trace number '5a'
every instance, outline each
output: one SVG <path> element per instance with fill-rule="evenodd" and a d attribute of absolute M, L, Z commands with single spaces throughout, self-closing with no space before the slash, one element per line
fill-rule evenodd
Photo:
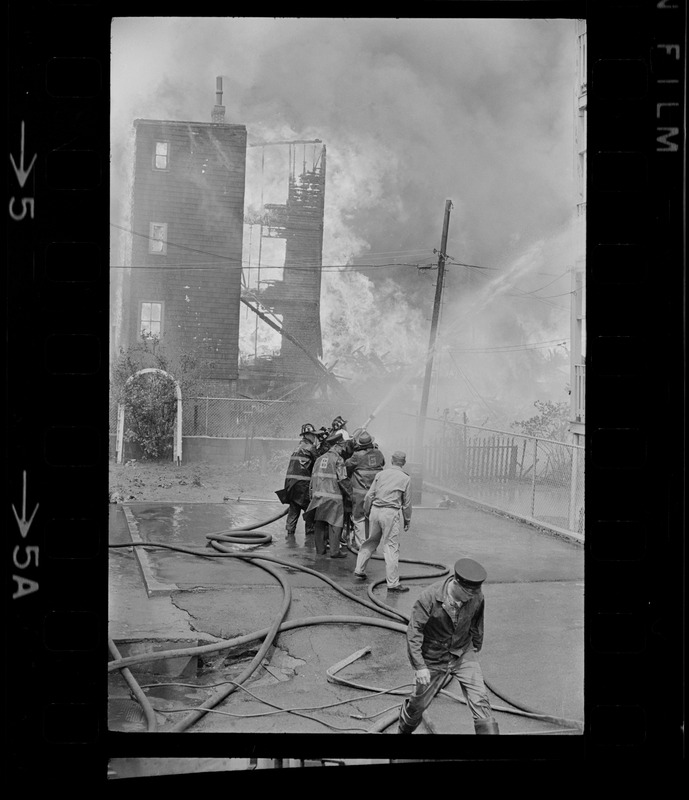
<path fill-rule="evenodd" d="M 9 212 L 12 219 L 16 221 L 20 221 L 24 219 L 28 213 L 32 220 L 34 217 L 34 198 L 20 198 L 22 206 L 21 213 L 17 213 L 14 208 L 17 198 L 11 197 L 9 203 Z"/>

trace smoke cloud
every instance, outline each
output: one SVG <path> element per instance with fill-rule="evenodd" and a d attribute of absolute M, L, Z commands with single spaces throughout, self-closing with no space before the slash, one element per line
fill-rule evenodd
<path fill-rule="evenodd" d="M 568 337 L 569 275 L 574 256 L 570 232 L 575 202 L 573 159 L 575 45 L 574 20 L 212 19 L 116 18 L 112 30 L 112 220 L 121 225 L 128 201 L 127 167 L 131 147 L 130 128 L 135 117 L 208 121 L 215 98 L 215 75 L 223 75 L 226 121 L 247 125 L 250 141 L 301 138 L 324 140 L 328 156 L 323 265 L 360 264 L 359 272 L 324 270 L 321 319 L 325 362 L 338 362 L 335 371 L 374 391 L 361 377 L 380 358 L 390 368 L 403 365 L 417 385 L 424 368 L 436 272 L 415 267 L 436 265 L 445 199 L 453 200 L 447 248 L 448 260 L 437 354 L 445 380 L 439 381 L 428 412 L 452 406 L 468 413 L 473 421 L 492 413 L 491 421 L 513 419 L 537 399 L 565 400 Z M 259 147 L 249 151 L 247 163 L 247 209 L 260 209 L 261 192 L 264 202 L 285 202 L 287 173 L 278 163 L 259 165 Z M 554 340 L 552 348 L 498 349 Z"/>

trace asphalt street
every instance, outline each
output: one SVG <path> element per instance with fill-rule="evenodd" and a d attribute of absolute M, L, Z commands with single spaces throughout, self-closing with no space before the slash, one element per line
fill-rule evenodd
<path fill-rule="evenodd" d="M 411 529 L 401 537 L 401 557 L 451 566 L 459 557 L 470 557 L 482 563 L 487 570 L 485 636 L 481 658 L 485 679 L 504 699 L 490 695 L 495 708 L 515 709 L 505 699 L 529 709 L 565 719 L 583 721 L 584 603 L 584 549 L 509 518 L 460 504 L 448 509 L 435 508 L 440 498 L 424 492 L 423 507 L 414 510 Z M 401 702 L 401 698 L 328 683 L 326 669 L 365 647 L 372 651 L 342 670 L 342 677 L 381 690 L 404 686 L 406 692 L 413 678 L 403 633 L 358 624 L 321 624 L 281 632 L 259 670 L 241 688 L 190 728 L 188 732 L 295 733 L 364 732 L 377 722 L 376 714 Z M 122 656 L 218 641 L 270 627 L 282 603 L 283 591 L 274 577 L 255 564 L 235 558 L 203 558 L 170 550 L 110 549 L 109 630 Z M 206 535 L 269 518 L 284 508 L 278 502 L 241 502 L 218 504 L 141 503 L 111 506 L 110 543 L 142 540 L 192 548 L 208 554 Z M 261 645 L 258 641 L 195 660 L 183 659 L 132 666 L 132 672 L 145 688 L 157 714 L 159 729 L 165 732 L 208 696 L 210 683 L 236 678 Z M 305 537 L 301 519 L 295 537 L 286 537 L 282 518 L 266 528 L 273 538 L 266 546 L 232 546 L 238 552 L 267 555 L 316 570 L 363 599 L 367 599 L 367 586 L 353 579 L 354 553 L 339 561 L 316 555 L 311 537 Z M 273 564 L 289 581 L 293 597 L 286 619 L 328 615 L 351 615 L 383 619 L 381 615 L 345 597 L 313 575 Z M 474 733 L 469 709 L 454 698 L 440 696 L 425 715 L 430 726 L 418 728 L 418 733 Z M 144 731 L 143 720 L 119 673 L 110 673 L 110 729 Z M 502 734 L 562 733 L 568 727 L 496 709 Z M 374 592 L 384 602 L 408 615 L 420 591 L 436 579 L 405 580 L 409 593 L 389 595 L 383 583 Z M 369 583 L 385 576 L 383 558 L 369 562 Z M 433 573 L 432 568 L 402 562 L 399 574 Z M 309 707 L 308 718 L 277 710 Z M 461 697 L 457 683 L 447 688 Z"/>

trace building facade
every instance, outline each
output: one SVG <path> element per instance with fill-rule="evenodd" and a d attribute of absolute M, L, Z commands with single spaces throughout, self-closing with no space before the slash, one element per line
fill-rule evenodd
<path fill-rule="evenodd" d="M 576 20 L 575 34 L 577 41 L 574 123 L 575 168 L 576 174 L 575 260 L 571 271 L 570 344 L 570 418 L 569 427 L 574 445 L 578 446 L 573 451 L 569 522 L 569 528 L 584 533 L 584 480 L 585 470 L 584 455 L 585 433 L 586 381 L 586 216 L 587 188 L 587 43 L 586 20 Z"/>
<path fill-rule="evenodd" d="M 576 204 L 576 245 L 575 261 L 571 274 L 571 394 L 570 427 L 574 444 L 584 445 L 585 430 L 586 324 L 585 272 L 586 254 L 587 150 L 587 67 L 586 44 L 586 20 L 576 20 L 577 51 L 577 74 L 575 96 L 575 160 L 577 193 Z"/>
<path fill-rule="evenodd" d="M 130 244 L 123 268 L 115 271 L 117 307 L 113 314 L 113 349 L 115 354 L 142 339 L 157 339 L 172 355 L 187 353 L 197 358 L 207 393 L 224 398 L 235 394 L 238 371 L 238 339 L 247 135 L 245 126 L 224 123 L 224 107 L 218 104 L 213 110 L 212 123 L 138 119 L 134 123 L 134 161 L 130 225 Z"/>

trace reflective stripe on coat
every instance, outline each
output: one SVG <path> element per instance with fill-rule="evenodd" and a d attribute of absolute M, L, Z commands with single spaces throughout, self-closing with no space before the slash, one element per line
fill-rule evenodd
<path fill-rule="evenodd" d="M 353 503 L 352 515 L 354 519 L 362 519 L 364 515 L 364 498 L 375 477 L 383 468 L 386 460 L 380 450 L 372 446 L 366 449 L 356 450 L 352 456 L 345 463 L 347 473 L 351 479 L 351 484 Z"/>
<path fill-rule="evenodd" d="M 342 527 L 344 523 L 344 510 L 343 493 L 347 495 L 347 475 L 343 460 L 337 452 L 330 450 L 316 460 L 312 472 L 310 484 L 311 501 L 304 515 L 305 520 L 312 521 L 323 521 L 337 527 Z"/>
<path fill-rule="evenodd" d="M 316 448 L 307 439 L 302 439 L 297 449 L 291 454 L 284 485 L 285 495 L 287 502 L 296 504 L 306 510 L 310 500 L 309 487 L 312 469 L 316 458 Z"/>

